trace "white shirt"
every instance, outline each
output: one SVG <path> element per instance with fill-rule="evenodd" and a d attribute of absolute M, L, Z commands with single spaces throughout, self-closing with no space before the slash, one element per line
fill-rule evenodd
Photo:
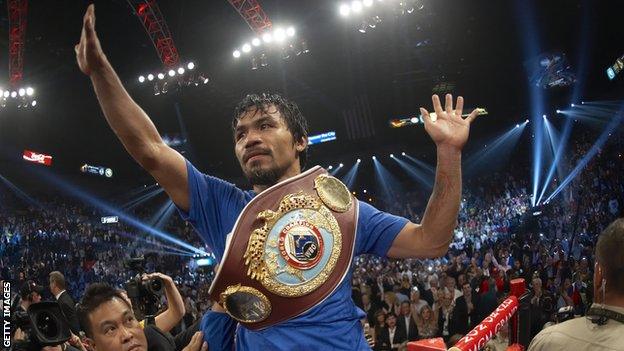
<path fill-rule="evenodd" d="M 396 326 L 393 328 L 388 328 L 389 334 L 389 340 L 392 345 L 394 345 L 394 343 L 393 341 L 396 330 Z"/>
<path fill-rule="evenodd" d="M 67 290 L 63 290 L 60 292 L 56 295 L 55 294 L 55 299 L 58 300 L 61 294 Z"/>
<path fill-rule="evenodd" d="M 406 336 L 409 337 L 409 330 L 410 326 L 411 314 L 410 315 L 404 316 L 405 323 L 406 327 Z"/>

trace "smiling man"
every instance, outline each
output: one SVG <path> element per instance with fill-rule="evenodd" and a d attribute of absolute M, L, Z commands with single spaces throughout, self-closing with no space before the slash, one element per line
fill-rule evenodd
<path fill-rule="evenodd" d="M 366 253 L 394 258 L 439 257 L 446 253 L 456 225 L 461 193 L 461 151 L 468 138 L 470 124 L 477 117 L 476 109 L 466 118 L 462 118 L 463 98 L 459 97 L 454 108 L 452 95 L 447 95 L 444 110 L 437 94 L 432 97 L 436 117 L 421 108 L 426 130 L 438 148 L 435 186 L 420 225 L 381 211 L 352 197 L 344 185 L 317 166 L 303 173 L 308 142 L 306 121 L 295 103 L 275 94 L 248 95 L 237 107 L 233 116 L 234 150 L 243 172 L 254 188 L 247 192 L 226 181 L 201 173 L 180 154 L 165 144 L 148 116 L 129 96 L 102 50 L 96 34 L 94 8 L 90 5 L 85 15 L 80 43 L 75 47 L 79 68 L 90 78 L 107 121 L 130 155 L 158 181 L 179 209 L 183 218 L 189 221 L 213 251 L 221 266 L 211 290 L 213 298 L 220 301 L 229 314 L 241 323 L 236 331 L 236 348 L 242 350 L 370 350 L 359 321 L 365 314 L 351 300 L 350 269 L 353 257 Z M 207 314 L 202 324 L 202 330 L 215 330 L 213 322 L 224 320 Z M 245 225 L 265 221 L 259 229 Z"/>

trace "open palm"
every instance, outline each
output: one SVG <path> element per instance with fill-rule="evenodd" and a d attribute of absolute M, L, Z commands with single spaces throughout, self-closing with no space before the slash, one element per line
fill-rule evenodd
<path fill-rule="evenodd" d="M 471 114 L 465 118 L 462 117 L 462 111 L 464 103 L 463 97 L 458 97 L 455 109 L 453 109 L 453 99 L 451 94 L 446 94 L 445 109 L 443 111 L 440 100 L 436 94 L 432 96 L 433 107 L 435 112 L 435 116 L 431 115 L 426 109 L 420 108 L 425 124 L 425 129 L 437 146 L 447 146 L 459 149 L 461 150 L 467 141 L 469 133 L 470 125 L 477 115 L 477 109 L 473 110 Z"/>

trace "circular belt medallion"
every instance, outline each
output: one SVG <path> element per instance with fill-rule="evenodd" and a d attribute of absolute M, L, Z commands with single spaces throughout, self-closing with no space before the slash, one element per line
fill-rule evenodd
<path fill-rule="evenodd" d="M 258 214 L 258 218 L 266 221 L 262 227 L 254 230 L 250 237 L 245 255 L 248 276 L 257 280 L 270 292 L 284 297 L 299 297 L 314 291 L 326 281 L 336 266 L 342 248 L 342 235 L 337 221 L 332 212 L 314 196 L 300 193 L 286 195 L 281 201 L 277 211 L 265 210 Z"/>
<path fill-rule="evenodd" d="M 352 198 L 348 189 L 341 181 L 334 177 L 329 175 L 323 174 L 315 178 L 315 188 L 318 195 L 325 205 L 337 212 L 344 212 L 348 211 L 352 204 Z"/>
<path fill-rule="evenodd" d="M 304 220 L 294 220 L 283 227 L 279 234 L 278 245 L 281 256 L 285 260 L 287 264 L 298 269 L 307 270 L 316 266 L 323 255 L 324 244 L 322 235 L 317 227 L 310 223 Z"/>
<path fill-rule="evenodd" d="M 230 316 L 241 322 L 248 323 L 260 322 L 267 318 L 271 311 L 271 305 L 267 297 L 255 288 L 238 285 L 230 286 L 220 295 L 220 302 Z"/>

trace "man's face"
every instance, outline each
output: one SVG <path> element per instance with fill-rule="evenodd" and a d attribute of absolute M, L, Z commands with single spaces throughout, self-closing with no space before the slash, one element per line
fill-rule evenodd
<path fill-rule="evenodd" d="M 401 306 L 401 314 L 404 316 L 406 316 L 410 314 L 410 305 L 406 303 L 402 303 Z"/>
<path fill-rule="evenodd" d="M 471 289 L 470 284 L 464 284 L 462 287 L 462 291 L 464 296 L 466 296 L 470 295 L 471 291 Z"/>
<path fill-rule="evenodd" d="M 234 133 L 235 145 L 235 153 L 245 175 L 253 185 L 274 185 L 290 169 L 297 166 L 299 161 L 297 154 L 305 149 L 306 143 L 302 142 L 296 143 L 291 132 L 281 114 L 274 105 L 270 105 L 263 111 L 252 108 L 240 117 Z"/>
<path fill-rule="evenodd" d="M 35 292 L 32 295 L 32 303 L 37 303 L 41 302 L 41 295 L 39 293 Z"/>
<path fill-rule="evenodd" d="M 388 317 L 386 322 L 388 326 L 389 327 L 391 328 L 396 326 L 396 317 L 393 315 L 392 315 Z"/>
<path fill-rule="evenodd" d="M 91 341 L 95 351 L 105 350 L 108 351 L 147 351 L 147 341 L 143 330 L 140 326 L 129 306 L 122 300 L 118 298 L 115 298 L 102 304 L 89 315 L 89 319 L 91 326 L 93 337 Z"/>

